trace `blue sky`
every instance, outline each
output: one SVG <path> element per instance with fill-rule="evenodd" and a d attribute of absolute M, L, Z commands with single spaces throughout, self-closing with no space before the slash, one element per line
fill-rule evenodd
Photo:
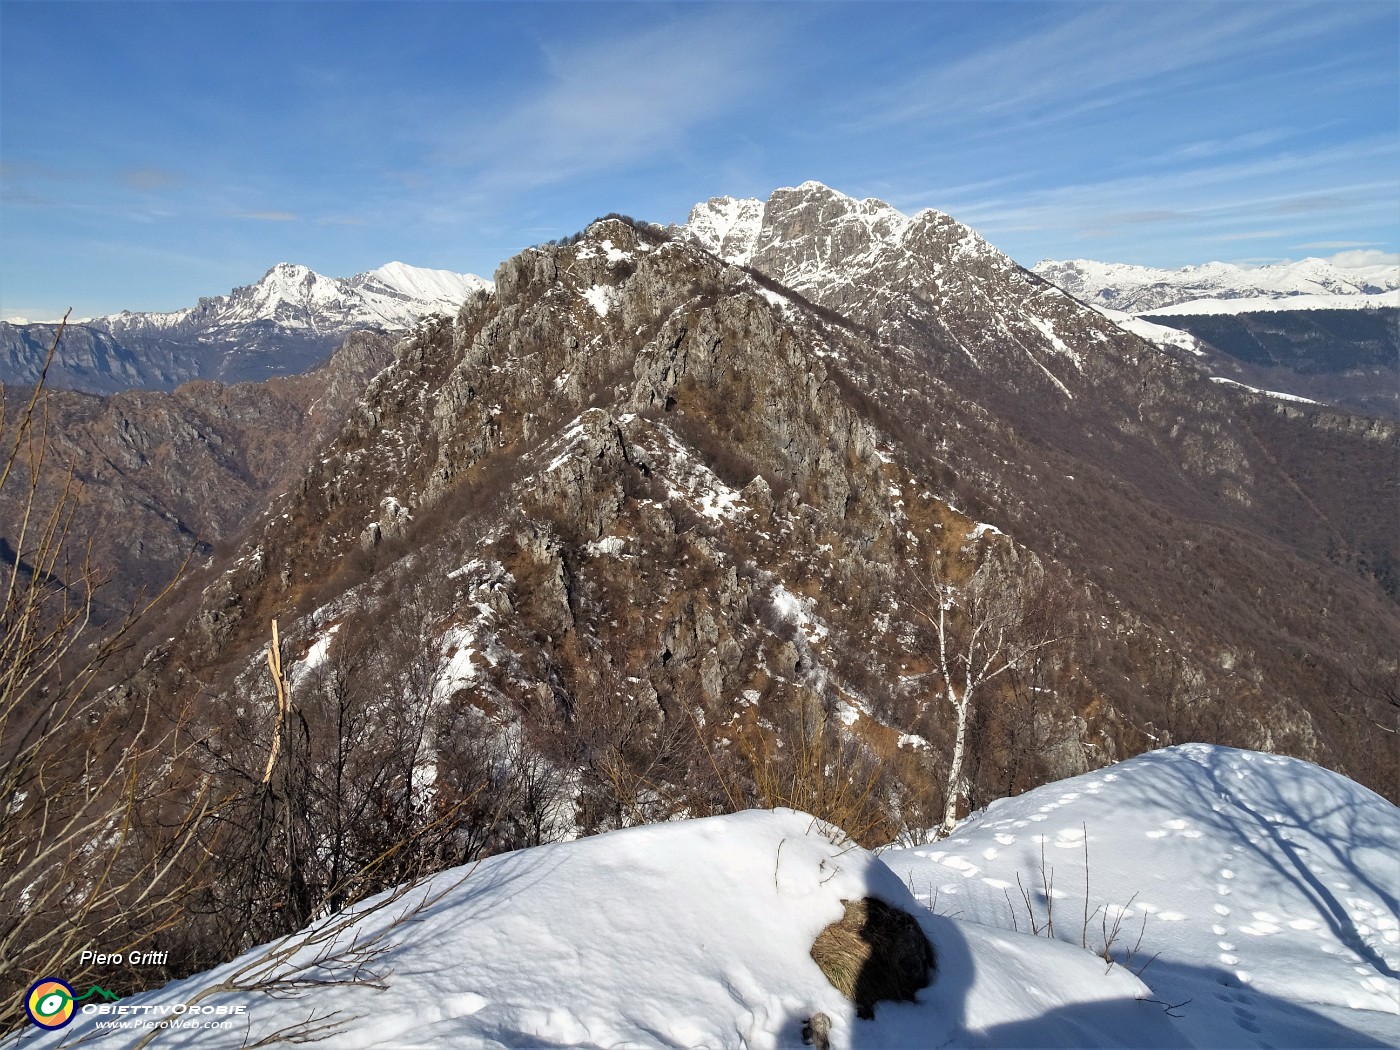
<path fill-rule="evenodd" d="M 571 232 L 610 210 L 660 222 L 683 221 L 691 204 L 716 195 L 757 196 L 810 178 L 911 211 L 934 206 L 967 223 L 1022 263 L 1074 256 L 1163 266 L 1387 252 L 1400 248 L 1400 6 L 1393 1 L 1026 3 L 126 3 L 0 2 L 0 316 L 173 309 L 251 281 L 284 259 L 340 277 L 393 261 L 485 274 L 521 247 Z"/>

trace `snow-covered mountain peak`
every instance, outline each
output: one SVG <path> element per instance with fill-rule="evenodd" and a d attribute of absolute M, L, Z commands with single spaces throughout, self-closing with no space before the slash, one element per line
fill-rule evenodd
<path fill-rule="evenodd" d="M 394 260 L 376 269 L 349 279 L 353 282 L 364 279 L 366 284 L 372 281 L 415 300 L 426 302 L 440 302 L 450 309 L 458 305 L 473 291 L 491 288 L 491 282 L 474 274 L 464 274 L 446 270 L 417 267 Z"/>
<path fill-rule="evenodd" d="M 684 228 L 702 245 L 720 257 L 740 265 L 747 265 L 752 256 L 763 221 L 765 203 L 757 199 L 739 199 L 723 195 L 693 206 Z"/>
<path fill-rule="evenodd" d="M 974 233 L 941 213 L 929 209 L 911 217 L 876 198 L 856 199 L 814 180 L 796 186 L 776 188 L 766 201 L 719 197 L 695 206 L 683 231 L 706 249 L 737 265 L 754 265 L 804 294 L 835 284 L 845 284 L 874 268 L 900 268 L 917 243 L 922 250 L 933 247 L 931 233 L 946 247 L 957 252 L 959 244 L 980 254 L 995 253 Z"/>
<path fill-rule="evenodd" d="M 751 267 L 821 306 L 854 320 L 897 347 L 931 330 L 946 334 L 947 348 L 979 369 L 1005 366 L 1010 357 L 1029 355 L 1037 383 L 1046 380 L 1060 397 L 1074 397 L 1065 379 L 1084 370 L 1088 358 L 1066 342 L 1063 333 L 1078 332 L 1101 346 L 1113 339 L 1116 327 L 1031 275 L 971 229 L 938 210 L 924 209 L 911 216 L 876 198 L 855 199 L 815 181 L 775 190 L 765 202 L 718 198 L 696 207 L 682 233 L 728 262 Z"/>

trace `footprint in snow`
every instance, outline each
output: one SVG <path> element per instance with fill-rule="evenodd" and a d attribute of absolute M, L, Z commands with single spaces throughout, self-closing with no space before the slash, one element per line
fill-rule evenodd
<path fill-rule="evenodd" d="M 1014 844 L 1016 841 L 1016 837 L 1005 833 L 1001 833 L 994 836 L 996 842 L 1001 845 L 1005 846 Z"/>
<path fill-rule="evenodd" d="M 1213 906 L 1213 910 L 1218 914 L 1222 916 L 1228 916 L 1231 912 L 1230 908 L 1222 904 L 1217 904 Z"/>
<path fill-rule="evenodd" d="M 1222 964 L 1231 966 L 1239 964 L 1239 958 L 1229 953 L 1222 952 L 1219 956 L 1219 960 Z"/>

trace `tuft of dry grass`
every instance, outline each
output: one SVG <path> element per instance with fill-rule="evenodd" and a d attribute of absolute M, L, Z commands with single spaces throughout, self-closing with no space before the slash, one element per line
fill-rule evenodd
<path fill-rule="evenodd" d="M 928 985 L 936 961 L 933 947 L 913 916 L 872 897 L 854 901 L 844 901 L 845 913 L 842 919 L 826 927 L 813 944 L 810 955 L 834 987 L 856 1004 L 858 1017 L 869 1019 L 874 1018 L 874 1004 L 879 1001 L 914 1001 L 917 991 Z"/>

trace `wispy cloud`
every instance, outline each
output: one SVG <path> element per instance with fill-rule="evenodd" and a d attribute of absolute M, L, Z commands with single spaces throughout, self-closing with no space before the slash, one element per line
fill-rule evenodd
<path fill-rule="evenodd" d="M 1326 213 L 1393 199 L 1395 179 L 1375 176 L 1400 160 L 1400 144 L 1389 136 L 1314 151 L 1279 154 L 1185 170 L 1167 170 L 1123 178 L 1078 182 L 996 198 L 959 201 L 953 213 L 972 223 L 1021 226 L 1047 222 L 1061 227 L 1076 216 L 1090 225 L 1099 226 L 1167 217 L 1200 219 L 1214 215 Z M 1353 179 L 1338 181 L 1339 173 Z"/>
<path fill-rule="evenodd" d="M 1374 247 L 1377 242 L 1371 241 L 1319 241 L 1293 245 L 1292 247 L 1302 250 L 1327 250 L 1369 248 Z"/>
<path fill-rule="evenodd" d="M 1294 45 L 1316 32 L 1320 17 L 1335 25 L 1375 17 L 1365 4 L 1304 8 L 1293 5 L 1173 3 L 1060 8 L 1074 14 L 1033 28 L 1014 39 L 998 41 L 958 59 L 881 89 L 878 98 L 867 98 L 859 108 L 878 123 L 980 123 L 1009 116 L 1025 120 L 1064 122 L 1082 118 L 1087 112 L 1159 91 L 1163 78 L 1181 79 L 1209 66 L 1227 66 L 1232 60 Z"/>
<path fill-rule="evenodd" d="M 1329 261 L 1338 268 L 1351 269 L 1400 265 L 1400 254 L 1371 249 L 1338 252 L 1330 257 Z"/>
<path fill-rule="evenodd" d="M 550 185 L 667 156 L 682 148 L 694 130 L 729 113 L 749 95 L 763 74 L 764 39 L 768 32 L 764 20 L 747 11 L 742 21 L 727 11 L 716 16 L 709 8 L 703 17 L 695 16 L 632 33 L 563 46 L 544 46 L 545 82 L 495 120 L 462 129 L 455 144 L 440 156 L 449 166 L 471 171 L 475 189 L 483 194 Z"/>
<path fill-rule="evenodd" d="M 259 221 L 280 222 L 298 222 L 300 218 L 297 214 L 285 211 L 269 210 L 258 211 L 234 212 L 232 217 Z"/>
<path fill-rule="evenodd" d="M 120 176 L 122 182 L 128 187 L 142 191 L 156 191 L 175 186 L 182 182 L 181 176 L 172 171 L 154 167 L 143 167 L 122 172 Z"/>

